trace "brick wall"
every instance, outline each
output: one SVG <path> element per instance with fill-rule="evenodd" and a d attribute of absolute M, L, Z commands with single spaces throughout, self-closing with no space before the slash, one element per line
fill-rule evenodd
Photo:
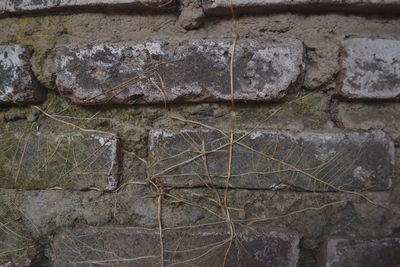
<path fill-rule="evenodd" d="M 399 167 L 400 119 L 400 2 L 396 0 L 360 1 L 180 0 L 134 0 L 30 1 L 0 0 L 0 266 L 206 266 L 393 266 L 400 264 Z"/>

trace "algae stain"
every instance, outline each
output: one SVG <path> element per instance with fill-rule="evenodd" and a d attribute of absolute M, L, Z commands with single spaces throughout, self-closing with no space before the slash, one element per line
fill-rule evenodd
<path fill-rule="evenodd" d="M 39 81 L 48 88 L 55 88 L 55 78 L 52 72 L 53 64 L 52 64 L 55 48 L 58 43 L 62 43 L 65 41 L 65 37 L 68 32 L 64 24 L 64 20 L 62 16 L 37 16 L 39 17 L 19 18 L 15 19 L 15 22 L 19 28 L 24 29 L 21 31 L 17 31 L 17 34 L 13 36 L 15 42 L 22 44 L 31 46 L 33 49 L 33 55 L 31 59 L 32 69 Z"/>

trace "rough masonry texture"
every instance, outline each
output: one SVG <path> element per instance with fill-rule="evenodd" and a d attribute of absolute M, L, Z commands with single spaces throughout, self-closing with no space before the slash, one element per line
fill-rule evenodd
<path fill-rule="evenodd" d="M 91 104 L 118 103 L 126 104 L 145 103 L 156 103 L 184 101 L 190 102 L 209 101 L 227 101 L 231 99 L 230 90 L 230 57 L 232 44 L 231 40 L 196 40 L 177 43 L 161 41 L 132 44 L 109 44 L 69 47 L 56 56 L 57 74 L 56 84 L 60 94 L 71 99 L 77 103 L 90 105 Z M 281 100 L 290 92 L 298 89 L 298 82 L 302 75 L 304 67 L 302 42 L 291 40 L 284 43 L 263 43 L 252 40 L 240 40 L 236 46 L 235 75 L 235 90 L 234 99 L 238 101 L 272 101 Z"/>
<path fill-rule="evenodd" d="M 20 133 L 3 130 L 0 134 L 0 188 L 29 189 L 39 189 L 58 188 L 80 190 L 87 189 L 93 187 L 103 191 L 108 191 L 116 188 L 118 180 L 118 161 L 117 140 L 115 136 L 97 135 L 86 135 L 79 133 L 61 135 L 51 134 L 46 134 L 39 132 L 31 131 L 24 133 Z"/>
<path fill-rule="evenodd" d="M 231 13 L 231 2 L 237 13 L 242 13 L 279 12 L 283 11 L 304 12 L 344 12 L 348 13 L 352 12 L 371 13 L 397 13 L 400 9 L 400 3 L 396 0 L 358 0 L 360 1 L 346 0 L 344 1 L 338 0 L 243 0 L 192 0 L 193 2 L 197 1 L 204 10 L 207 15 L 226 15 Z M 0 12 L 7 14 L 44 13 L 44 12 L 85 10 L 92 11 L 94 10 L 106 12 L 112 10 L 150 10 L 155 11 L 172 10 L 178 4 L 185 6 L 187 1 L 163 0 L 44 0 L 40 1 L 22 0 L 3 0 L 0 3 Z"/>
<path fill-rule="evenodd" d="M 19 45 L 12 45 L 8 46 L 0 45 L 0 103 L 13 103 L 24 104 L 35 103 L 43 99 L 43 92 L 36 80 L 32 72 L 30 64 L 30 60 L 32 53 L 28 47 Z"/>
<path fill-rule="evenodd" d="M 318 266 L 321 267 L 362 267 L 366 266 L 370 267 L 393 266 L 397 266 L 400 262 L 400 238 L 392 237 L 394 238 L 358 238 L 336 237 L 331 237 L 325 242 L 320 260 Z"/>
<path fill-rule="evenodd" d="M 40 13 L 56 11 L 79 10 L 81 9 L 86 10 L 99 10 L 108 11 L 113 9 L 122 10 L 122 9 L 159 10 L 173 6 L 173 1 L 169 0 L 43 0 L 39 1 L 25 0 L 2 0 L 0 4 L 0 10 L 4 13 L 16 14 L 36 12 L 36 13 Z"/>
<path fill-rule="evenodd" d="M 72 264 L 76 266 L 86 266 L 91 263 L 98 262 L 112 262 L 121 266 L 150 266 L 160 264 L 159 254 L 160 250 L 159 232 L 133 227 L 129 228 L 113 227 L 93 227 L 63 231 L 57 236 L 53 246 L 56 255 L 54 263 L 55 266 L 68 266 Z M 255 227 L 247 229 L 237 229 L 237 240 L 233 244 L 226 266 L 281 266 L 296 267 L 299 255 L 299 236 L 289 232 L 282 232 Z M 164 259 L 166 265 L 189 266 L 223 266 L 224 255 L 229 243 L 229 232 L 225 229 L 216 227 L 203 229 L 205 227 L 195 230 L 166 230 L 163 235 L 165 252 Z"/>
<path fill-rule="evenodd" d="M 222 266 L 226 254 L 227 266 L 277 266 L 316 267 L 320 266 L 399 267 L 400 201 L 400 127 L 399 80 L 400 0 L 51 0 L 0 0 L 0 89 L 5 92 L 0 98 L 0 267 L 41 266 Z M 233 36 L 239 37 L 233 58 Z M 231 77 L 235 94 L 231 100 Z M 232 18 L 231 2 L 236 16 Z"/>
<path fill-rule="evenodd" d="M 342 78 L 337 90 L 337 94 L 348 99 L 400 99 L 400 40 L 371 39 L 365 38 L 352 38 L 343 41 L 344 55 L 341 63 L 342 71 Z"/>
<path fill-rule="evenodd" d="M 229 185 L 235 188 L 270 189 L 283 189 L 292 188 L 296 189 L 330 191 L 338 188 L 379 190 L 388 188 L 393 174 L 394 156 L 394 143 L 382 132 L 360 133 L 303 133 L 297 134 L 286 132 L 260 131 L 237 133 L 235 138 L 240 141 L 234 144 L 232 162 L 232 168 Z M 228 177 L 229 139 L 220 132 L 185 130 L 178 132 L 166 130 L 155 130 L 150 133 L 149 149 L 154 163 L 151 175 L 166 185 L 189 187 L 212 185 L 224 187 Z M 206 152 L 206 157 L 202 156 L 201 152 Z"/>
<path fill-rule="evenodd" d="M 280 12 L 290 11 L 295 12 L 331 12 L 333 11 L 350 13 L 348 12 L 376 13 L 396 13 L 400 11 L 400 3 L 396 0 L 360 0 L 356 1 L 352 0 L 203 0 L 203 6 L 204 10 L 207 15 L 227 15 L 231 14 L 231 5 L 235 8 L 235 12 L 241 13 Z"/>

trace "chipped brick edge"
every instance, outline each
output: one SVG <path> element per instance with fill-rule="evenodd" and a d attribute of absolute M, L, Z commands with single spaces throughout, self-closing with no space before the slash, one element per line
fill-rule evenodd
<path fill-rule="evenodd" d="M 108 178 L 108 183 L 105 189 L 105 191 L 112 191 L 116 189 L 117 189 L 118 184 L 119 180 L 119 174 L 121 167 L 121 152 L 119 148 L 120 147 L 120 143 L 118 138 L 117 135 L 110 135 L 109 139 L 112 140 L 110 150 L 111 148 L 111 164 L 109 173 Z"/>
<path fill-rule="evenodd" d="M 0 99 L 0 105 L 14 105 L 25 106 L 31 104 L 37 104 L 42 102 L 46 99 L 47 91 L 43 85 L 39 82 L 32 69 L 31 63 L 31 59 L 33 55 L 32 47 L 18 44 L 12 45 L 3 45 L 6 46 L 13 47 L 11 46 L 17 47 L 22 50 L 27 58 L 27 64 L 23 66 L 17 66 L 16 68 L 24 69 L 28 74 L 31 81 L 30 87 L 28 89 L 32 91 L 27 98 L 21 101 L 14 99 L 15 94 L 12 96 L 7 96 L 0 92 L 0 95 L 4 96 L 4 99 Z M 1 10 L 0 15 L 1 17 Z"/>
<path fill-rule="evenodd" d="M 120 13 L 141 12 L 163 13 L 170 12 L 175 12 L 178 8 L 174 1 L 170 2 L 169 0 L 163 0 L 158 4 L 156 4 L 152 1 L 143 0 L 141 1 L 127 1 L 124 3 L 107 3 L 100 1 L 100 3 L 80 3 L 59 5 L 55 4 L 45 7 L 17 8 L 9 7 L 5 2 L 0 9 L 0 18 L 5 17 L 27 15 L 45 15 L 50 13 L 71 12 L 92 12 L 111 13 L 116 12 Z"/>
<path fill-rule="evenodd" d="M 55 72 L 57 89 L 62 96 L 70 99 L 75 103 L 83 105 L 122 104 L 126 105 L 139 104 L 161 104 L 165 101 L 172 103 L 189 102 L 229 102 L 231 98 L 229 91 L 225 92 L 224 89 L 229 87 L 229 62 L 223 50 L 229 51 L 232 41 L 225 39 L 195 39 L 183 44 L 160 41 L 155 41 L 140 43 L 133 42 L 121 43 L 107 43 L 92 45 L 67 46 L 57 51 L 55 58 Z M 134 95 L 121 97 L 110 95 L 111 91 L 107 92 L 106 87 L 102 88 L 95 87 L 99 92 L 96 97 L 88 95 L 87 90 L 84 85 L 79 84 L 76 78 L 79 72 L 73 63 L 73 60 L 81 61 L 89 58 L 82 59 L 81 53 L 93 53 L 104 50 L 111 51 L 111 57 L 120 49 L 144 49 L 155 55 L 161 53 L 164 57 L 164 51 L 158 50 L 165 45 L 165 61 L 171 60 L 167 57 L 175 59 L 178 55 L 182 55 L 182 64 L 190 64 L 187 66 L 183 65 L 179 67 L 181 71 L 176 80 L 182 79 L 184 84 L 180 85 L 170 81 L 166 81 L 167 92 L 165 100 L 158 90 L 147 90 L 148 85 L 136 91 Z M 254 50 L 254 56 L 249 59 L 238 60 L 235 66 L 238 70 L 236 81 L 235 101 L 240 102 L 282 102 L 299 90 L 305 75 L 305 56 L 303 43 L 297 39 L 284 39 L 278 42 L 262 42 L 252 39 L 244 39 L 237 43 L 237 51 L 248 52 Z M 198 79 L 195 83 L 187 70 L 192 68 L 193 63 L 190 58 L 198 53 L 197 48 L 207 50 L 203 59 L 208 63 L 218 65 L 220 61 L 215 61 L 214 49 L 222 61 L 223 69 L 220 74 L 216 69 L 217 77 L 204 76 L 198 69 Z M 264 69 L 261 73 L 250 74 L 256 71 L 254 67 L 259 60 L 266 64 L 272 63 L 277 72 L 270 82 L 263 76 L 268 75 Z M 262 85 L 246 85 L 246 74 L 254 75 L 254 80 Z M 145 64 L 140 63 L 141 71 L 146 71 Z M 120 82 L 116 81 L 108 86 L 111 88 Z M 264 54 L 271 53 L 274 60 Z M 156 48 L 155 52 L 150 51 L 152 45 Z M 105 71 L 109 72 L 115 66 L 111 66 Z M 192 51 L 192 46 L 196 47 L 196 51 Z M 221 66 L 211 66 L 217 69 Z M 96 84 L 99 78 L 95 77 Z M 283 40 L 289 41 L 283 44 Z M 71 57 L 69 53 L 75 54 Z M 167 73 L 172 71 L 166 69 Z"/>
<path fill-rule="evenodd" d="M 345 82 L 346 76 L 346 69 L 344 65 L 345 60 L 349 57 L 349 55 L 346 50 L 345 40 L 358 39 L 379 40 L 396 41 L 400 42 L 400 40 L 394 39 L 371 38 L 371 39 L 364 37 L 354 37 L 356 38 L 345 39 L 341 41 L 340 47 L 340 51 L 339 62 L 340 70 L 337 79 L 335 88 L 333 91 L 333 96 L 340 100 L 349 101 L 368 101 L 372 100 L 389 101 L 393 101 L 400 100 L 400 93 L 396 96 L 391 95 L 387 96 L 377 95 L 367 95 L 360 93 L 353 93 L 348 90 L 343 88 Z"/>

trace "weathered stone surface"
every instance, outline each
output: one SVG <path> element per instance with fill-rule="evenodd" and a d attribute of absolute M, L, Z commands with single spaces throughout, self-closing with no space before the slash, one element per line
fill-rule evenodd
<path fill-rule="evenodd" d="M 173 1 L 169 0 L 43 0 L 39 1 L 23 0 L 10 0 L 4 1 L 3 8 L 4 12 L 14 14 L 30 12 L 41 12 L 73 10 L 85 9 L 94 10 L 102 9 L 105 11 L 112 9 L 148 9 L 161 10 L 170 7 L 174 5 Z"/>
<path fill-rule="evenodd" d="M 399 121 L 400 115 L 400 105 L 397 103 L 354 103 L 340 102 L 336 109 L 336 121 L 343 127 L 347 129 L 357 130 L 361 129 L 364 130 L 379 129 L 384 131 L 390 135 L 396 142 L 400 144 L 400 125 Z"/>
<path fill-rule="evenodd" d="M 318 266 L 341 267 L 365 267 L 398 266 L 400 263 L 400 238 L 391 238 L 329 238 L 323 247 L 321 258 Z"/>
<path fill-rule="evenodd" d="M 317 238 L 328 233 L 357 235 L 390 235 L 393 228 L 399 226 L 400 218 L 390 218 L 391 213 L 384 209 L 379 208 L 356 196 L 342 193 L 307 193 L 295 194 L 289 191 L 275 192 L 267 190 L 229 190 L 229 200 L 239 211 L 232 210 L 232 219 L 248 219 L 247 223 L 262 218 L 273 218 L 268 223 L 268 229 L 276 227 L 291 229 L 310 238 Z M 5 204 L 0 206 L 0 218 L 12 218 L 6 213 L 1 213 L 2 207 L 9 205 L 15 214 L 21 217 L 17 222 L 23 222 L 35 235 L 47 236 L 62 227 L 73 227 L 77 222 L 97 226 L 108 224 L 111 220 L 119 224 L 127 224 L 146 227 L 152 226 L 157 227 L 157 199 L 145 197 L 151 194 L 150 190 L 143 191 L 139 190 L 137 185 L 130 185 L 123 188 L 115 194 L 106 194 L 95 191 L 37 190 L 12 190 L 0 189 L 0 201 Z M 163 201 L 163 223 L 165 227 L 185 226 L 220 221 L 220 219 L 213 216 L 203 208 L 194 205 L 176 204 L 169 204 L 169 201 Z M 214 192 L 206 188 L 199 189 L 184 189 L 168 190 L 168 193 L 191 202 L 214 210 L 222 216 L 221 211 L 206 198 L 215 198 Z M 371 200 L 387 205 L 389 200 L 385 192 L 371 192 L 366 194 Z M 312 208 L 289 216 L 284 215 L 302 209 Z M 140 186 L 143 190 L 148 186 Z M 221 226 L 227 225 L 222 221 Z M 125 189 L 129 190 L 120 194 Z M 221 195 L 225 190 L 220 190 Z M 386 224 L 381 224 L 384 219 Z"/>
<path fill-rule="evenodd" d="M 279 12 L 289 11 L 302 12 L 326 12 L 331 11 L 346 12 L 381 13 L 397 13 L 400 9 L 399 4 L 397 0 L 362 0 L 358 1 L 354 0 L 348 0 L 344 1 L 340 0 L 232 0 L 233 7 L 240 13 Z M 40 1 L 20 0 L 3 0 L 0 4 L 0 13 L 19 14 L 34 12 L 41 13 L 52 11 L 66 11 L 71 10 L 76 11 L 81 9 L 86 10 L 91 10 L 108 11 L 113 9 L 120 10 L 126 9 L 153 10 L 163 11 L 164 10 L 172 10 L 177 5 L 175 0 L 44 0 Z M 213 15 L 230 14 L 231 10 L 230 8 L 231 0 L 192 0 L 199 2 L 203 7 L 207 15 Z"/>
<path fill-rule="evenodd" d="M 117 140 L 115 136 L 97 135 L 84 135 L 77 133 L 63 135 L 47 134 L 33 131 L 24 133 L 4 130 L 0 134 L 0 188 L 29 189 L 43 189 L 55 187 L 60 187 L 64 189 L 70 189 L 83 190 L 91 187 L 95 187 L 101 190 L 113 190 L 117 187 L 118 161 Z"/>
<path fill-rule="evenodd" d="M 8 225 L 13 226 L 14 231 L 22 233 L 32 241 L 52 233 L 61 227 L 71 227 L 77 222 L 89 225 L 103 225 L 111 220 L 115 203 L 115 195 L 111 194 L 105 194 L 96 190 L 82 191 L 58 190 L 30 190 L 0 189 L 0 199 L 3 204 L 0 209 L 0 216 L 3 222 L 8 222 Z M 136 205 L 138 198 L 143 196 L 139 194 L 130 198 Z M 7 231 L 3 233 L 5 237 L 13 238 L 13 234 Z M 13 217 L 15 220 L 14 224 L 10 223 Z M 25 239 L 17 240 L 18 242 L 25 241 Z"/>
<path fill-rule="evenodd" d="M 182 27 L 187 30 L 191 30 L 199 28 L 203 25 L 205 16 L 203 10 L 201 1 L 193 0 L 183 0 L 181 3 L 181 12 L 179 18 L 179 22 Z"/>
<path fill-rule="evenodd" d="M 230 60 L 231 40 L 195 40 L 178 44 L 161 41 L 132 44 L 109 44 L 69 47 L 56 56 L 57 74 L 56 84 L 60 93 L 78 103 L 85 104 L 120 103 L 128 104 L 139 103 L 156 103 L 184 101 L 192 102 L 201 101 L 230 101 Z M 275 101 L 284 98 L 288 92 L 298 88 L 298 81 L 304 69 L 303 54 L 303 47 L 300 41 L 292 40 L 284 44 L 270 43 L 262 43 L 252 40 L 242 40 L 237 43 L 235 66 L 235 99 L 239 101 Z"/>
<path fill-rule="evenodd" d="M 395 40 L 356 38 L 352 38 L 343 41 L 345 53 L 341 63 L 342 72 L 341 79 L 337 89 L 337 95 L 350 99 L 400 99 L 400 40 Z"/>
<path fill-rule="evenodd" d="M 203 0 L 203 7 L 207 15 L 212 15 L 231 14 L 231 3 L 235 9 L 235 12 L 242 13 L 278 12 L 286 11 L 303 12 L 330 12 L 334 11 L 339 12 L 344 12 L 381 13 L 397 13 L 400 9 L 400 3 L 396 0 L 343 0 L 265 0 Z"/>
<path fill-rule="evenodd" d="M 237 133 L 236 138 L 245 137 L 238 143 L 234 144 L 231 175 L 229 182 L 230 187 L 239 188 L 272 189 L 283 189 L 292 188 L 304 190 L 316 190 L 327 191 L 340 189 L 365 189 L 376 190 L 387 189 L 390 185 L 394 167 L 394 144 L 383 132 L 361 133 L 305 133 L 295 134 L 287 132 L 259 131 L 253 131 L 247 135 L 243 132 Z M 150 134 L 149 149 L 153 163 L 151 173 L 155 179 L 166 185 L 188 187 L 203 186 L 210 184 L 220 187 L 226 185 L 228 176 L 229 142 L 225 135 L 215 131 L 207 131 L 186 130 L 179 132 L 174 132 L 167 130 L 153 130 Z M 202 156 L 201 151 L 206 151 L 206 157 Z"/>
<path fill-rule="evenodd" d="M 1 16 L 4 12 L 5 14 L 6 7 L 5 9 L 6 3 L 6 1 L 1 1 L 0 4 L 0 14 Z"/>
<path fill-rule="evenodd" d="M 307 67 L 305 76 L 304 81 L 304 87 L 311 89 L 321 88 L 335 81 L 338 74 L 340 70 L 339 63 L 339 54 L 340 50 L 339 45 L 333 42 L 322 42 L 324 43 L 308 41 L 306 45 L 307 47 Z"/>
<path fill-rule="evenodd" d="M 0 46 L 0 103 L 13 103 L 24 104 L 35 103 L 43 99 L 44 93 L 40 88 L 31 70 L 30 62 L 31 52 L 26 46 L 16 45 L 10 46 Z"/>
<path fill-rule="evenodd" d="M 39 247 L 36 241 L 32 236 L 30 232 L 26 229 L 21 221 L 22 214 L 18 211 L 8 206 L 8 204 L 3 202 L 0 206 L 0 266 L 4 267 L 25 266 L 30 266 L 36 263 L 41 257 Z M 10 200 L 5 198 L 4 198 L 0 191 L 0 197 L 1 201 Z"/>
<path fill-rule="evenodd" d="M 144 266 L 160 264 L 160 247 L 159 232 L 131 227 L 110 227 L 96 228 L 78 228 L 72 231 L 64 231 L 57 236 L 53 245 L 53 266 L 67 266 L 67 264 L 74 264 L 74 266 L 84 266 L 100 262 L 107 265 L 130 266 Z M 295 234 L 270 230 L 257 227 L 253 230 L 247 229 L 236 229 L 238 239 L 234 242 L 228 257 L 227 266 L 297 266 L 299 252 L 298 247 L 299 239 Z M 193 230 L 167 230 L 163 232 L 164 254 L 164 263 L 169 266 L 177 265 L 182 266 L 222 266 L 229 241 L 229 231 L 223 228 L 204 228 Z"/>

